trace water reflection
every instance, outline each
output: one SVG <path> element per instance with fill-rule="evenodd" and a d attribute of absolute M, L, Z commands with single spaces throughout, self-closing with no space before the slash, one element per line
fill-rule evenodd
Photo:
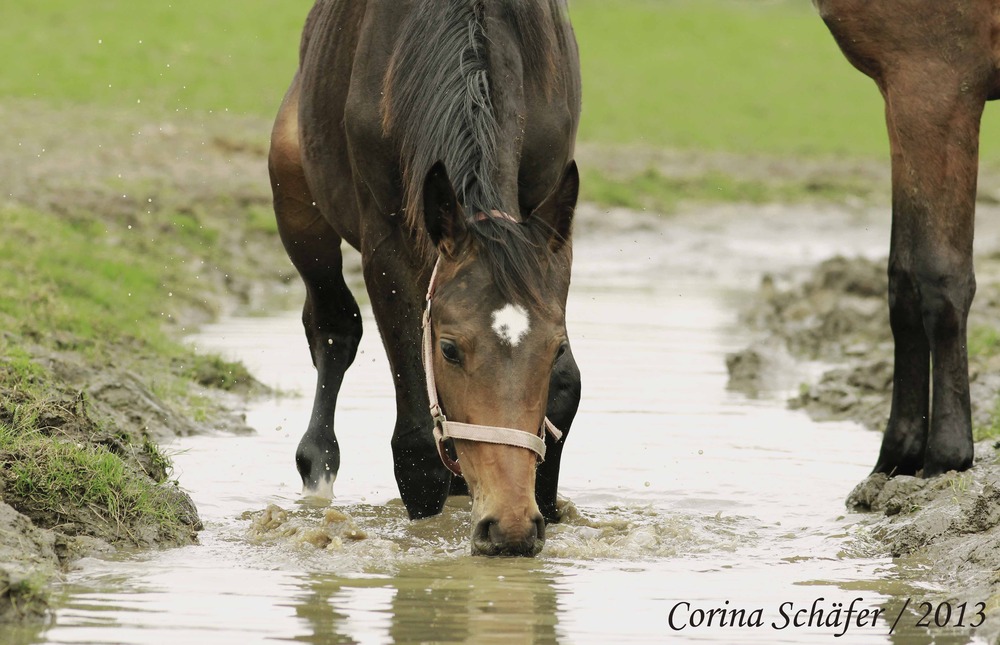
<path fill-rule="evenodd" d="M 481 643 L 556 642 L 559 610 L 554 577 L 540 562 L 527 560 L 488 560 L 464 558 L 434 561 L 402 566 L 392 577 L 369 577 L 348 579 L 325 574 L 311 574 L 300 579 L 301 592 L 295 596 L 296 614 L 309 624 L 309 632 L 295 637 L 299 642 L 318 643 L 379 641 L 402 642 L 468 642 Z"/>
<path fill-rule="evenodd" d="M 45 623 L 22 625 L 11 624 L 7 625 L 0 625 L 0 636 L 4 645 L 28 645 L 36 643 L 44 642 L 43 635 L 49 626 Z"/>

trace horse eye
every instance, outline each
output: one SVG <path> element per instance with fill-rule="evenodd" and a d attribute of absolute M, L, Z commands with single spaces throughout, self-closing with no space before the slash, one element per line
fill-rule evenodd
<path fill-rule="evenodd" d="M 454 342 L 447 340 L 442 340 L 440 343 L 441 351 L 444 358 L 449 362 L 455 364 L 460 364 L 460 353 L 458 347 Z"/>

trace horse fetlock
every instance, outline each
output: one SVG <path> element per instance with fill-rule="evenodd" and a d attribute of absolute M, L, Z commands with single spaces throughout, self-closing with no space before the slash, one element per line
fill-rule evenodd
<path fill-rule="evenodd" d="M 883 473 L 891 477 L 899 475 L 914 476 L 924 467 L 927 433 L 927 422 L 923 414 L 910 412 L 916 416 L 905 421 L 896 416 L 891 417 L 884 434 L 878 460 L 872 473 Z"/>
<path fill-rule="evenodd" d="M 963 471 L 972 467 L 974 458 L 974 445 L 971 428 L 971 420 L 967 418 L 951 418 L 952 423 L 948 426 L 939 427 L 930 435 L 926 449 L 923 476 L 927 478 L 942 474 L 951 471 Z"/>
<path fill-rule="evenodd" d="M 430 430 L 403 434 L 397 431 L 391 440 L 395 476 L 400 495 L 410 519 L 418 519 L 437 515 L 442 511 L 450 490 L 452 475 L 442 464 L 435 448 Z"/>

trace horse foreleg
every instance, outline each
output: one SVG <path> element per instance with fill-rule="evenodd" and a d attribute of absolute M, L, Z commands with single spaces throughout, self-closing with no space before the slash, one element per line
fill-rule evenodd
<path fill-rule="evenodd" d="M 890 415 L 874 471 L 894 475 L 913 475 L 922 468 L 929 424 L 930 349 L 924 331 L 919 293 L 911 270 L 912 260 L 911 254 L 900 251 L 897 244 L 893 242 L 889 259 L 889 302 L 890 324 L 894 339 L 894 373 Z"/>
<path fill-rule="evenodd" d="M 307 287 L 302 319 L 313 363 L 317 371 L 317 381 L 310 422 L 296 450 L 296 464 L 302 480 L 304 493 L 332 498 L 333 483 L 339 470 L 340 452 L 334 429 L 334 412 L 344 374 L 354 359 L 362 333 L 362 325 L 358 306 L 344 280 L 342 270 L 341 239 L 329 225 L 316 207 L 303 173 L 297 126 L 297 85 L 293 83 L 279 113 L 272 135 L 269 166 L 279 233 L 288 254 Z"/>
<path fill-rule="evenodd" d="M 396 395 L 396 420 L 391 442 L 394 462 L 394 471 L 401 498 L 412 520 L 440 513 L 448 496 L 452 475 L 441 462 L 432 433 L 432 426 L 421 358 L 421 326 L 426 284 L 415 279 L 419 272 L 404 234 L 398 229 L 393 229 L 369 248 L 363 244 L 365 282 L 391 369 Z"/>
<path fill-rule="evenodd" d="M 564 434 L 560 440 L 555 440 L 551 434 L 546 433 L 546 458 L 538 467 L 536 477 L 536 501 L 540 511 L 547 522 L 554 522 L 559 520 L 556 503 L 559 473 L 562 452 L 572 423 L 577 412 L 581 395 L 581 382 L 580 373 L 570 347 L 555 364 L 550 380 L 546 417 Z"/>
<path fill-rule="evenodd" d="M 954 469 L 961 470 L 972 466 L 973 451 L 966 343 L 967 318 L 975 290 L 972 254 L 980 118 L 985 100 L 967 87 L 961 74 L 942 64 L 935 70 L 925 61 L 908 76 L 905 69 L 882 83 L 892 155 L 893 183 L 893 219 L 889 268 L 890 290 L 890 318 L 896 344 L 894 387 L 890 418 L 875 471 L 891 474 L 913 474 L 921 467 L 926 477 Z M 929 386 L 932 398 L 928 410 Z"/>

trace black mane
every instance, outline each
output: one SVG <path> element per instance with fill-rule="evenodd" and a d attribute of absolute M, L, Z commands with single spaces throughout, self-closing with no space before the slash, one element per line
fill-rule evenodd
<path fill-rule="evenodd" d="M 500 102 L 504 100 L 504 88 L 492 86 L 489 27 L 494 17 L 511 25 L 524 62 L 524 83 L 547 87 L 556 80 L 555 53 L 565 46 L 565 9 L 561 0 L 497 0 L 488 16 L 487 0 L 416 0 L 405 19 L 386 74 L 382 104 L 383 128 L 388 136 L 395 138 L 400 148 L 404 185 L 404 208 L 407 224 L 420 245 L 431 250 L 423 225 L 422 190 L 424 177 L 434 163 L 443 160 L 460 202 L 469 217 L 469 226 L 502 294 L 513 299 L 537 300 L 540 265 L 546 249 L 525 226 L 513 221 L 477 218 L 477 214 L 504 209 L 499 181 Z"/>
<path fill-rule="evenodd" d="M 539 227 L 526 225 L 499 217 L 491 217 L 483 220 L 470 223 L 469 230 L 475 240 L 473 244 L 491 274 L 492 282 L 506 301 L 534 308 L 545 305 L 544 289 L 548 284 L 545 260 L 549 257 L 547 241 Z"/>

